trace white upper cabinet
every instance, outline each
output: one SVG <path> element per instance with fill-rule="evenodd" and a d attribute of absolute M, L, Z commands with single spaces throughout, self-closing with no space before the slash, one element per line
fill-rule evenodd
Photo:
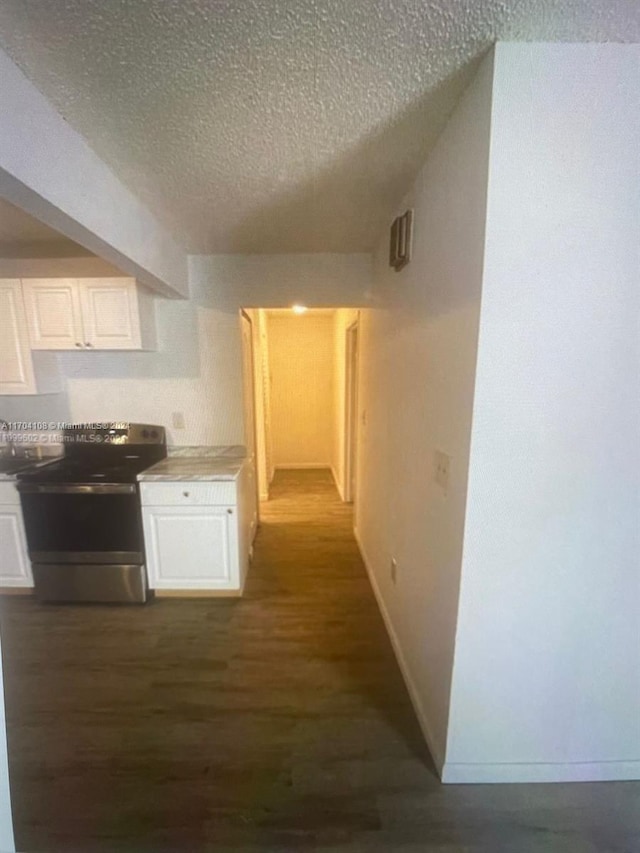
<path fill-rule="evenodd" d="M 26 327 L 20 282 L 15 280 L 1 280 L 0 285 L 0 315 L 2 327 L 0 337 L 0 381 L 5 393 L 20 393 L 18 389 L 31 386 L 33 382 L 33 369 Z"/>
<path fill-rule="evenodd" d="M 58 391 L 60 387 L 56 363 L 52 355 L 31 353 L 21 282 L 16 279 L 1 279 L 0 284 L 0 395 L 25 395 Z"/>
<path fill-rule="evenodd" d="M 134 282 L 125 285 L 117 279 L 87 279 L 78 281 L 79 286 L 85 342 L 85 346 L 103 349 L 138 349 L 142 348 L 138 304 L 138 293 Z"/>
<path fill-rule="evenodd" d="M 91 278 L 87 279 L 23 279 L 31 345 L 32 349 L 63 350 L 77 349 L 126 350 L 154 349 L 156 344 L 154 308 L 153 299 L 148 292 L 137 287 L 134 278 Z"/>
<path fill-rule="evenodd" d="M 22 283 L 25 302 L 29 323 L 30 342 L 33 349 L 68 349 L 81 348 L 83 341 L 83 330 L 78 286 L 75 279 L 24 279 Z"/>

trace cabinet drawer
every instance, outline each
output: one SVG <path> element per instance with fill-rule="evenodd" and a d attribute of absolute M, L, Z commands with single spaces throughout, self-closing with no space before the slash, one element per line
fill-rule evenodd
<path fill-rule="evenodd" d="M 140 483 L 141 503 L 146 506 L 223 506 L 236 504 L 236 483 L 231 481 L 217 482 L 171 481 L 173 482 L 144 482 Z"/>
<path fill-rule="evenodd" d="M 0 505 L 20 505 L 19 493 L 17 491 L 15 481 L 0 481 Z"/>

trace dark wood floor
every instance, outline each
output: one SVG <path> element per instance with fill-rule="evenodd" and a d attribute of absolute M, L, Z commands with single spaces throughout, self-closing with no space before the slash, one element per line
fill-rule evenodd
<path fill-rule="evenodd" d="M 328 472 L 280 472 L 256 542 L 255 557 L 244 599 L 159 600 L 144 608 L 38 606 L 32 599 L 4 598 L 0 611 L 5 673 L 10 767 L 16 840 L 19 851 L 404 851 L 511 851 L 515 853 L 640 852 L 640 784 L 441 787 L 434 774 L 351 532 L 351 509 L 340 503 Z"/>

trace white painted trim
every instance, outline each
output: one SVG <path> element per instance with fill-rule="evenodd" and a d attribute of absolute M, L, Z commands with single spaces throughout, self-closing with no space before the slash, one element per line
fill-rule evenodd
<path fill-rule="evenodd" d="M 542 783 L 613 781 L 640 781 L 640 761 L 624 761 L 569 763 L 519 763 L 485 764 L 445 763 L 436 747 L 431 728 L 377 583 L 356 528 L 354 534 L 373 590 L 419 723 L 443 784 Z"/>
<path fill-rule="evenodd" d="M 331 470 L 332 476 L 334 480 L 335 485 L 341 500 L 345 503 L 345 499 L 342 487 L 336 472 L 335 467 L 331 464 Z"/>
<path fill-rule="evenodd" d="M 291 463 L 289 464 L 278 464 L 274 466 L 275 470 L 294 470 L 317 469 L 331 469 L 330 463 Z"/>
<path fill-rule="evenodd" d="M 343 500 L 353 503 L 354 497 L 353 483 L 357 476 L 357 452 L 359 405 L 358 401 L 359 385 L 358 379 L 359 339 L 359 313 L 357 319 L 349 324 L 345 330 L 345 343 L 344 350 L 345 364 L 344 415 L 342 427 L 344 431 L 343 452 Z"/>
<path fill-rule="evenodd" d="M 6 721 L 3 688 L 3 682 L 2 659 L 0 654 L 0 849 L 5 853 L 11 853 L 15 851 L 9 778 L 8 753 L 6 733 Z"/>
<path fill-rule="evenodd" d="M 437 770 L 442 779 L 444 763 L 444 759 L 436 745 L 432 730 L 402 650 L 400 643 L 396 634 L 375 577 L 356 528 L 354 526 L 354 535 L 375 596 L 400 669 L 409 693 L 415 713 Z"/>
<path fill-rule="evenodd" d="M 608 781 L 640 781 L 640 761 L 611 761 L 607 762 L 564 763 L 520 763 L 484 764 L 445 763 L 442 772 L 442 783 L 449 784 L 558 783 Z"/>

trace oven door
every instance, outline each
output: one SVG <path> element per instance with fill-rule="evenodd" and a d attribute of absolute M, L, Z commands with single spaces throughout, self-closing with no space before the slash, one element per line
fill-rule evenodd
<path fill-rule="evenodd" d="M 18 483 L 29 554 L 32 563 L 99 564 L 140 564 L 144 563 L 142 530 L 138 495 L 135 484 L 105 484 L 87 485 Z"/>

